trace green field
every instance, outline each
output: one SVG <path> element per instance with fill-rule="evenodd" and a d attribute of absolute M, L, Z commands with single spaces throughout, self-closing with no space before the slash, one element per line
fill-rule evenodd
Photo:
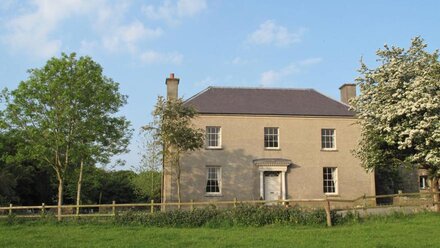
<path fill-rule="evenodd" d="M 27 222 L 20 224 L 8 224 L 4 221 L 0 223 L 0 247 L 440 247 L 440 215 L 432 213 L 423 213 L 410 216 L 371 218 L 362 223 L 346 224 L 330 228 L 322 227 L 296 226 L 235 227 L 227 228 L 155 228 L 139 226 L 124 226 L 107 223 L 100 224 L 50 223 Z"/>

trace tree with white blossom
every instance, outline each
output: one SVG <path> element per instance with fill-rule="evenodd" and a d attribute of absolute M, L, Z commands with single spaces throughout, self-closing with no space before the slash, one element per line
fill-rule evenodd
<path fill-rule="evenodd" d="M 402 48 L 385 45 L 383 49 L 377 51 L 378 68 L 370 69 L 361 61 L 360 77 L 356 79 L 362 93 L 351 101 L 352 108 L 356 111 L 361 130 L 361 139 L 355 153 L 361 160 L 364 167 L 368 169 L 377 168 L 381 166 L 399 166 L 404 165 L 410 167 L 427 169 L 431 182 L 431 188 L 434 193 L 434 201 L 439 202 L 438 187 L 438 182 L 440 175 L 440 66 L 438 49 L 431 53 L 427 51 L 423 38 L 417 37 L 412 40 L 410 48 L 406 50 Z M 436 210 L 440 211 L 439 204 L 436 204 Z"/>

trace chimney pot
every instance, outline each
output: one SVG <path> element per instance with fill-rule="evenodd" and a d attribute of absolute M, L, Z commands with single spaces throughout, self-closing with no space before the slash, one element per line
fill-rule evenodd
<path fill-rule="evenodd" d="M 174 77 L 174 73 L 170 73 L 170 77 L 169 78 L 173 79 Z"/>

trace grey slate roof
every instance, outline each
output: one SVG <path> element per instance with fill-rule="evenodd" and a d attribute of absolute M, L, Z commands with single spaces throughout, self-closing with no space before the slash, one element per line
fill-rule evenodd
<path fill-rule="evenodd" d="M 192 106 L 201 114 L 242 114 L 265 115 L 293 115 L 316 116 L 354 116 L 354 112 L 348 110 L 348 106 L 342 103 L 332 99 L 312 89 L 294 89 L 252 88 L 237 88 L 215 87 L 208 87 L 208 88 L 185 101 L 185 105 Z"/>

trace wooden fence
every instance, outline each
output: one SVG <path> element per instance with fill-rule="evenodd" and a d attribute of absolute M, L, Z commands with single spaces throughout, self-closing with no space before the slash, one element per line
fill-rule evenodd
<path fill-rule="evenodd" d="M 331 227 L 331 210 L 340 211 L 365 210 L 372 209 L 396 207 L 418 207 L 429 208 L 440 202 L 433 202 L 432 195 L 435 193 L 427 192 L 419 193 L 403 193 L 386 195 L 370 196 L 364 195 L 354 199 L 341 199 L 333 197 L 328 197 L 321 199 L 297 199 L 275 200 L 270 201 L 266 200 L 239 200 L 235 198 L 231 201 L 219 201 L 197 202 L 193 201 L 177 203 L 177 202 L 158 203 L 153 201 L 146 203 L 117 203 L 114 201 L 110 204 L 61 205 L 62 213 L 61 217 L 65 218 L 78 217 L 115 217 L 117 213 L 129 210 L 134 210 L 143 211 L 147 213 L 153 213 L 156 211 L 164 211 L 167 209 L 173 209 L 182 208 L 190 210 L 199 207 L 209 206 L 224 207 L 237 207 L 239 204 L 280 205 L 287 207 L 297 205 L 312 208 L 324 208 L 327 216 L 327 225 Z M 11 205 L 0 208 L 0 218 L 6 218 L 10 216 L 21 218 L 40 218 L 52 214 L 56 216 L 57 205 L 47 205 L 43 204 L 39 206 L 15 206 Z M 377 204 L 377 199 L 390 199 L 387 204 Z M 76 209 L 79 209 L 78 214 Z"/>

